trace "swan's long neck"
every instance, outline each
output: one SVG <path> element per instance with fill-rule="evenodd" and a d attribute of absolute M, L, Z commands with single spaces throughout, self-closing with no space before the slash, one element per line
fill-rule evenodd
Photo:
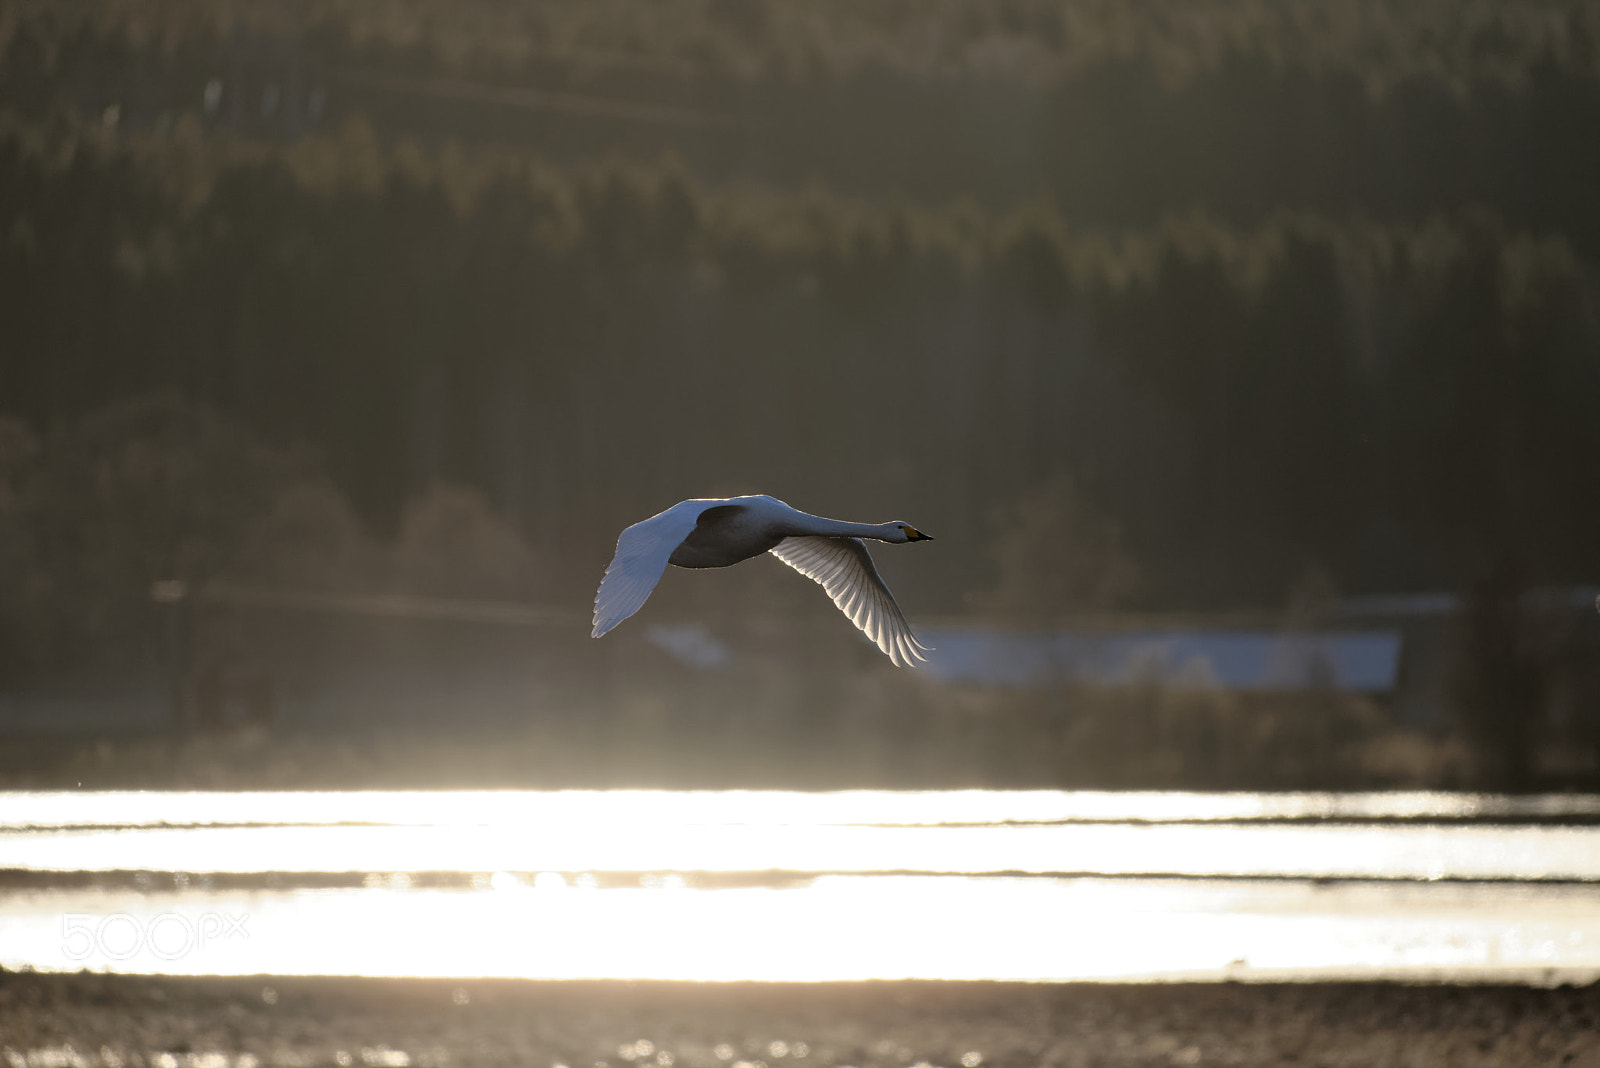
<path fill-rule="evenodd" d="M 848 537 L 887 540 L 892 532 L 896 529 L 892 524 L 875 524 L 853 523 L 827 519 L 819 517 L 810 517 L 812 529 L 806 532 L 835 537 Z"/>

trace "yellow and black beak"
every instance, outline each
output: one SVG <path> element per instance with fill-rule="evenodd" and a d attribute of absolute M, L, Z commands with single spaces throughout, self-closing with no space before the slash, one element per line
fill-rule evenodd
<path fill-rule="evenodd" d="M 925 534 L 913 527 L 907 526 L 906 531 L 908 541 L 935 540 L 929 535 Z"/>

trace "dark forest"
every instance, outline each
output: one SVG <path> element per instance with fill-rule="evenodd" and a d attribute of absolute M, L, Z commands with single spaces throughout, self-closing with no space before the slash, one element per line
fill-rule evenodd
<path fill-rule="evenodd" d="M 992 621 L 1258 616 L 1289 626 L 1341 598 L 1448 591 L 1464 600 L 1425 753 L 1464 752 L 1455 781 L 1528 785 L 1539 737 L 1600 748 L 1595 618 L 1529 621 L 1507 604 L 1600 577 L 1600 137 L 1600 13 L 1588 3 L 1430 4 L 802 3 L 797 0 L 517 5 L 472 3 L 210 5 L 9 2 L 0 15 L 0 691 L 52 693 L 65 677 L 151 679 L 152 583 L 511 600 L 584 616 L 619 529 L 684 497 L 766 492 L 827 515 L 911 519 L 940 537 L 941 557 L 882 563 L 910 616 Z M 1438 760 L 1373 773 L 1373 744 L 1399 745 L 1385 708 L 1328 694 L 1312 729 L 1233 699 L 1092 693 L 1075 719 L 1058 693 L 1006 697 L 921 688 L 862 655 L 843 677 L 787 688 L 771 734 L 804 749 L 803 707 L 839 709 L 820 738 L 917 736 L 888 706 L 932 708 L 939 729 L 910 747 L 911 781 L 938 780 L 975 732 L 1000 741 L 957 777 L 1049 783 L 1259 785 L 1443 781 Z M 737 688 L 695 677 L 640 712 L 615 657 L 557 640 L 534 654 L 552 707 L 588 707 L 581 678 L 606 673 L 615 735 L 539 729 L 551 771 L 572 753 L 625 748 L 610 776 L 628 781 L 678 708 L 727 709 Z M 822 626 L 835 621 L 779 574 L 665 596 L 736 631 L 756 596 Z M 896 780 L 874 749 L 836 777 Z M 688 734 L 721 738 L 724 717 L 703 712 Z M 722 753 L 747 760 L 764 727 Z M 1537 706 L 1556 726 L 1517 726 Z M 824 638 L 805 662 L 839 652 Z"/>

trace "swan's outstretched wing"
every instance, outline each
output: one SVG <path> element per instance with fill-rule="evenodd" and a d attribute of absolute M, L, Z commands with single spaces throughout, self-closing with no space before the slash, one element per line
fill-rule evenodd
<path fill-rule="evenodd" d="M 701 513 L 716 501 L 685 501 L 650 518 L 628 527 L 620 535 L 614 557 L 608 566 L 595 599 L 592 636 L 598 638 L 637 611 L 646 601 L 660 580 L 671 555 L 694 529 Z"/>
<path fill-rule="evenodd" d="M 770 551 L 786 564 L 822 585 L 837 607 L 898 666 L 911 666 L 914 660 L 926 660 L 922 653 L 929 649 L 916 640 L 895 600 L 879 575 L 864 543 L 861 539 L 818 536 L 787 537 Z"/>

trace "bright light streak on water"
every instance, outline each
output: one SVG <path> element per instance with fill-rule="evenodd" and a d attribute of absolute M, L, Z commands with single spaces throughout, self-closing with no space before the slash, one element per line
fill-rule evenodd
<path fill-rule="evenodd" d="M 831 825 L 615 825 L 603 830 L 581 822 L 540 825 L 381 827 L 274 827 L 0 832 L 0 868 L 40 871 L 343 872 L 506 871 L 595 871 L 1032 873 L 1147 874 L 1406 879 L 1552 879 L 1600 881 L 1600 827 L 1398 824 L 1077 824 L 926 827 Z"/>
<path fill-rule="evenodd" d="M 1524 798 L 1441 794 L 1255 795 L 1016 793 L 618 793 L 92 794 L 0 795 L 0 863 L 18 889 L 0 892 L 0 966 L 219 974 L 332 974 L 719 979 L 989 978 L 993 979 L 1408 978 L 1529 982 L 1586 981 L 1600 975 L 1600 886 L 1600 856 L 1600 825 L 1500 822 L 1596 815 L 1596 797 Z M 276 873 L 375 873 L 361 889 L 220 890 L 196 874 L 184 890 L 126 891 L 118 879 L 82 882 L 82 872 L 243 874 L 249 886 Z M 796 877 L 737 889 L 693 873 L 780 872 Z M 452 890 L 395 873 L 456 872 Z M 636 873 L 598 880 L 582 873 Z"/>
<path fill-rule="evenodd" d="M 1196 881 L 831 876 L 797 889 L 689 890 L 534 888 L 519 880 L 488 891 L 372 890 L 173 894 L 55 891 L 19 895 L 0 912 L 0 966 L 194 974 L 327 974 L 804 981 L 890 978 L 1048 980 L 1449 978 L 1458 981 L 1587 981 L 1600 975 L 1600 910 L 1592 893 L 1569 886 L 1432 885 L 1400 889 L 1362 884 L 1321 887 L 1301 882 L 1230 884 Z"/>

